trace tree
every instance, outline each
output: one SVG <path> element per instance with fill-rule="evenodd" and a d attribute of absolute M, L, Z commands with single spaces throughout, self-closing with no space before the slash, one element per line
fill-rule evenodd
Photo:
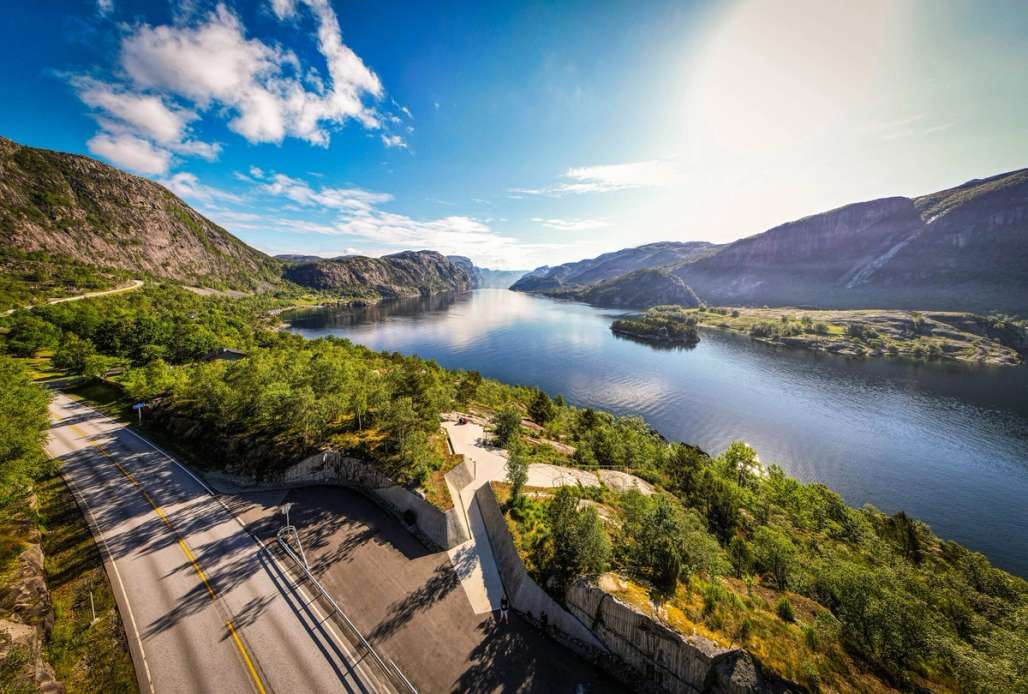
<path fill-rule="evenodd" d="M 733 441 L 722 455 L 719 461 L 726 472 L 741 487 L 751 485 L 760 466 L 755 450 L 742 441 Z"/>
<path fill-rule="evenodd" d="M 577 510 L 578 500 L 569 487 L 563 486 L 557 490 L 546 511 L 550 530 L 550 541 L 552 548 L 552 571 L 560 586 L 565 589 L 577 576 L 600 573 L 606 569 L 610 553 L 610 543 L 599 517 L 594 508 L 588 508 L 581 512 Z"/>
<path fill-rule="evenodd" d="M 130 370 L 124 382 L 125 388 L 131 397 L 138 400 L 149 400 L 170 390 L 176 382 L 176 375 L 172 368 L 161 359 L 157 359 L 140 368 Z"/>
<path fill-rule="evenodd" d="M 508 447 L 514 437 L 519 436 L 520 432 L 521 418 L 520 414 L 514 406 L 507 406 L 497 412 L 494 418 L 494 423 L 495 431 L 498 442 L 501 447 Z"/>
<path fill-rule="evenodd" d="M 771 576 L 779 590 L 785 590 L 789 584 L 790 577 L 795 567 L 797 551 L 795 547 L 789 538 L 779 531 L 767 526 L 763 526 L 755 533 L 753 545 L 755 559 L 760 569 Z"/>
<path fill-rule="evenodd" d="M 734 570 L 736 577 L 741 578 L 750 572 L 753 564 L 753 556 L 750 544 L 743 538 L 736 536 L 730 540 L 728 547 L 728 556 Z"/>
<path fill-rule="evenodd" d="M 0 509 L 27 491 L 35 474 L 46 458 L 42 449 L 48 425 L 47 408 L 48 397 L 44 390 L 33 383 L 20 364 L 8 357 L 0 355 Z"/>
<path fill-rule="evenodd" d="M 56 345 L 60 334 L 58 328 L 47 321 L 33 314 L 25 312 L 18 312 L 12 321 L 6 339 L 6 350 L 15 356 L 30 357 L 40 350 Z"/>
<path fill-rule="evenodd" d="M 523 488 L 528 479 L 528 462 L 523 452 L 522 445 L 514 438 L 513 445 L 509 446 L 506 467 L 506 478 L 511 487 L 511 506 L 517 506 L 520 502 Z"/>
<path fill-rule="evenodd" d="M 77 373 L 84 371 L 87 361 L 96 354 L 95 345 L 87 338 L 82 338 L 73 333 L 65 333 L 53 357 L 53 365 L 60 369 Z"/>
<path fill-rule="evenodd" d="M 458 381 L 455 392 L 455 399 L 460 407 L 467 407 L 471 400 L 475 398 L 477 392 L 483 381 L 481 374 L 477 371 L 473 370 L 468 372 Z"/>
<path fill-rule="evenodd" d="M 540 389 L 537 389 L 533 398 L 528 407 L 528 412 L 531 419 L 540 425 L 544 426 L 556 417 L 556 409 L 552 401 L 546 393 Z"/>

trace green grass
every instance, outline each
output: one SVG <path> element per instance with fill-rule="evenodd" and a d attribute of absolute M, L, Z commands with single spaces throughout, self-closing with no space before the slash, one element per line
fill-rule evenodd
<path fill-rule="evenodd" d="M 138 691 L 135 673 L 113 593 L 92 535 L 71 493 L 60 476 L 55 471 L 35 485 L 39 504 L 39 522 L 42 527 L 46 577 L 55 615 L 55 622 L 46 646 L 46 652 L 58 678 L 70 693 L 87 692 L 125 693 Z M 97 613 L 95 623 L 90 603 L 90 593 Z"/>

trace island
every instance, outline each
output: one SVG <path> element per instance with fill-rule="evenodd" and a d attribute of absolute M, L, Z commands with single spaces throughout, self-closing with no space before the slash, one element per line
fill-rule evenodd
<path fill-rule="evenodd" d="M 639 314 L 615 320 L 610 329 L 616 334 L 655 341 L 695 343 L 697 328 L 718 329 L 745 335 L 760 342 L 856 357 L 897 357 L 923 361 L 934 360 L 1005 366 L 1021 365 L 1028 350 L 1028 322 L 1005 316 L 960 312 L 889 310 L 823 310 L 790 308 L 700 307 L 658 306 Z"/>

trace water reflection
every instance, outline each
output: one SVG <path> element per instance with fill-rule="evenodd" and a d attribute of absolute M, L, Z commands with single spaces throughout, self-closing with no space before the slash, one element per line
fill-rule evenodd
<path fill-rule="evenodd" d="M 468 368 L 507 382 L 534 385 L 577 403 L 644 417 L 665 436 L 694 443 L 715 454 L 737 438 L 752 443 L 766 462 L 777 462 L 800 479 L 823 481 L 841 492 L 850 504 L 871 503 L 889 512 L 904 509 L 927 521 L 939 534 L 985 552 L 996 564 L 1028 575 L 1028 416 L 1028 369 L 908 363 L 894 360 L 863 360 L 764 345 L 736 335 L 704 330 L 695 349 L 658 350 L 652 344 L 614 337 L 608 326 L 619 313 L 502 290 L 487 289 L 456 296 L 442 296 L 346 311 L 311 311 L 292 318 L 292 329 L 310 338 L 335 333 L 375 349 L 418 354 L 452 368 Z"/>

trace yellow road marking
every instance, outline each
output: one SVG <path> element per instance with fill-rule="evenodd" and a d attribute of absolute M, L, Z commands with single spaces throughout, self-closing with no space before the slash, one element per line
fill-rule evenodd
<path fill-rule="evenodd" d="M 136 478 L 100 444 L 89 439 L 88 435 L 75 424 L 70 424 L 69 428 L 84 439 L 117 467 L 121 474 L 140 490 L 142 494 L 168 529 L 175 534 L 179 545 L 184 554 L 191 564 L 212 600 L 216 600 L 218 596 L 205 573 L 186 542 L 177 531 L 166 514 Z M 226 626 L 247 667 L 257 689 L 260 694 L 266 694 L 266 690 L 250 656 L 235 627 L 231 620 L 225 620 Z"/>

